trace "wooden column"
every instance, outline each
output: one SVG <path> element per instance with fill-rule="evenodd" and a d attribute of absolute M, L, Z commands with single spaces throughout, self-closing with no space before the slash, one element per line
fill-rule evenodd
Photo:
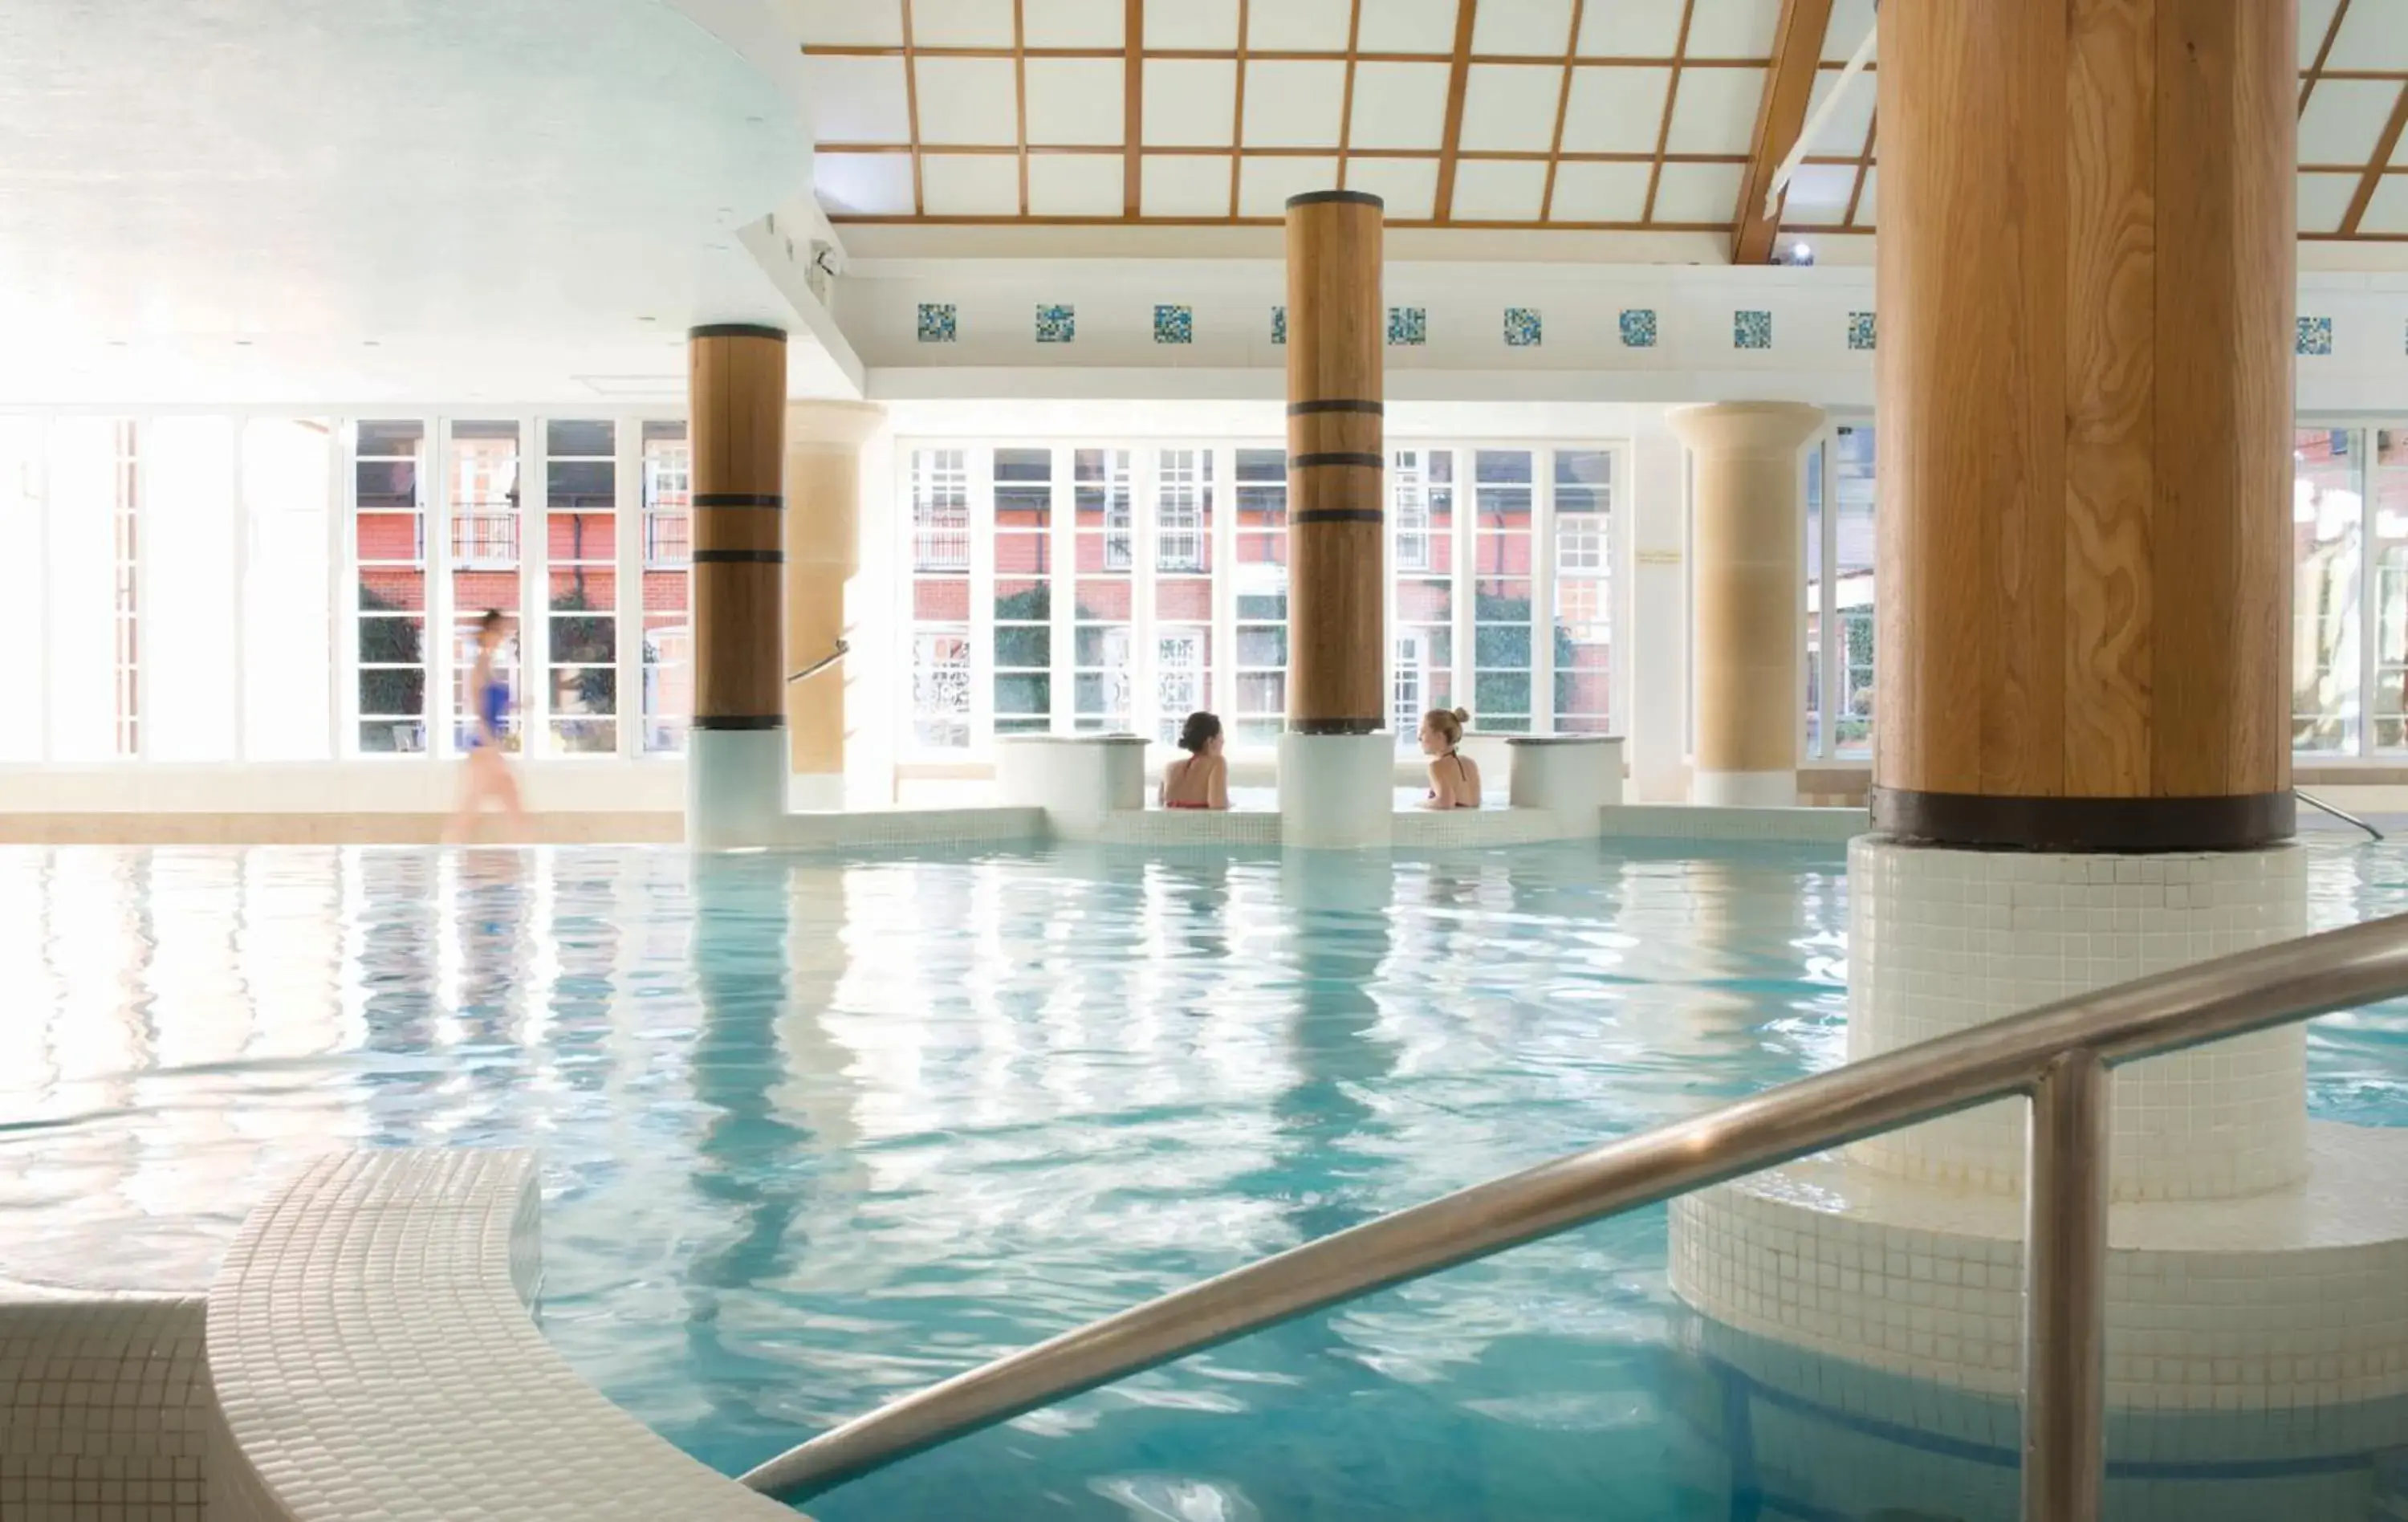
<path fill-rule="evenodd" d="M 1693 642 L 1695 716 L 1692 802 L 1789 807 L 1797 802 L 1798 718 L 1795 706 L 1775 696 L 1796 692 L 1800 667 L 1798 590 L 1803 583 L 1799 450 L 1824 421 L 1820 409 L 1793 402 L 1740 402 L 1672 409 L 1667 420 L 1692 453 Z"/>
<path fill-rule="evenodd" d="M 784 430 L 787 344 L 783 331 L 747 323 L 695 327 L 690 334 L 691 496 L 694 625 L 694 728 L 699 731 L 781 729 L 785 711 L 782 608 Z"/>
<path fill-rule="evenodd" d="M 1872 811 L 1877 829 L 1934 843 L 2107 851 L 2245 848 L 2292 833 L 2286 672 L 2293 325 L 2296 34 L 2290 0 L 1893 0 L 1881 13 L 1882 231 L 1877 243 L 1879 618 Z"/>
<path fill-rule="evenodd" d="M 861 446 L 883 419 L 882 407 L 845 401 L 795 403 L 787 409 L 786 483 L 788 540 L 785 583 L 785 647 L 791 670 L 805 670 L 827 656 L 839 639 L 851 639 L 845 587 L 858 569 L 859 467 Z M 783 689 L 791 770 L 798 796 L 815 788 L 821 796 L 797 807 L 839 807 L 842 799 L 849 662 L 840 662 Z"/>
<path fill-rule="evenodd" d="M 1382 249 L 1383 201 L 1360 192 L 1328 191 L 1295 195 L 1286 202 L 1288 458 L 1290 553 L 1288 716 L 1291 730 L 1304 734 L 1366 734 L 1383 724 L 1383 473 Z"/>

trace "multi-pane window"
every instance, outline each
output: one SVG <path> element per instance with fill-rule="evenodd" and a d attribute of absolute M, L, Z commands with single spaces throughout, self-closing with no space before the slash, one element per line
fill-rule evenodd
<path fill-rule="evenodd" d="M 1235 669 L 1230 744 L 1272 745 L 1284 726 L 1287 652 L 1288 573 L 1286 452 L 1276 448 L 1239 448 L 1235 452 L 1235 556 L 1233 568 Z"/>
<path fill-rule="evenodd" d="M 1827 446 L 1819 440 L 1807 450 L 1803 491 L 1805 528 L 1803 557 L 1806 578 L 1804 603 L 1805 721 L 1803 756 L 1821 756 L 1825 752 L 1823 604 L 1825 596 L 1824 485 L 1828 457 Z"/>
<path fill-rule="evenodd" d="M 1611 656 L 1612 455 L 1609 451 L 1561 451 L 1554 453 L 1555 611 L 1552 630 L 1555 729 L 1562 733 L 1605 733 L 1611 729 Z"/>
<path fill-rule="evenodd" d="M 8 702 L 0 709 L 0 762 L 41 761 L 46 751 L 48 673 L 44 668 L 49 608 L 46 589 L 49 549 L 41 429 L 32 418 L 0 416 L 0 643 L 11 653 L 15 679 Z"/>
<path fill-rule="evenodd" d="M 1422 713 L 1435 708 L 1455 707 L 1455 531 L 1454 451 L 1407 447 L 1392 452 L 1389 479 L 1395 537 L 1391 637 L 1395 647 L 1391 724 L 1400 749 L 1413 749 Z"/>
<path fill-rule="evenodd" d="M 964 449 L 914 450 L 911 456 L 912 584 L 911 589 L 911 689 L 914 740 L 927 748 L 965 748 L 971 742 L 972 714 L 968 454 Z"/>
<path fill-rule="evenodd" d="M 1869 754 L 1873 711 L 1873 668 L 1876 625 L 1875 567 L 1875 429 L 1870 425 L 1843 424 L 1833 432 L 1828 489 L 1834 523 L 1833 569 L 1837 711 L 1833 732 L 1839 754 L 1854 756 Z"/>
<path fill-rule="evenodd" d="M 1073 728 L 1083 733 L 1127 731 L 1134 705 L 1132 643 L 1134 632 L 1135 558 L 1132 544 L 1133 504 L 1132 451 L 1080 448 L 1074 454 L 1075 592 L 1073 635 Z"/>
<path fill-rule="evenodd" d="M 2376 647 L 2371 708 L 2375 716 L 2374 746 L 2385 751 L 2408 748 L 2408 733 L 2403 733 L 2402 712 L 2408 688 L 2408 426 L 2372 428 L 2371 467 L 2372 474 L 2371 513 L 2372 537 Z"/>
<path fill-rule="evenodd" d="M 1053 451 L 1042 448 L 1005 448 L 994 452 L 993 614 L 991 655 L 994 728 L 997 734 L 1041 733 L 1050 728 L 1052 711 L 1052 617 Z"/>
<path fill-rule="evenodd" d="M 128 420 L 112 424 L 112 489 L 114 650 L 114 726 L 115 754 L 132 757 L 140 754 L 139 603 L 140 524 L 142 502 L 138 425 Z"/>
<path fill-rule="evenodd" d="M 504 749 L 521 748 L 521 686 L 518 670 L 523 640 L 516 620 L 523 606 L 520 563 L 522 496 L 520 482 L 520 427 L 515 421 L 460 421 L 451 424 L 449 484 L 450 605 L 452 627 L 450 718 L 454 750 L 468 750 L 478 730 L 479 696 L 473 689 L 480 622 L 489 610 L 504 615 L 506 635 L 493 661 L 494 677 L 508 688 L 509 699 L 501 725 Z"/>
<path fill-rule="evenodd" d="M 643 711 L 642 749 L 648 753 L 681 753 L 692 711 L 693 667 L 690 602 L 691 456 L 685 423 L 654 421 L 642 424 L 642 511 L 644 520 L 641 675 Z"/>
<path fill-rule="evenodd" d="M 545 424 L 546 463 L 549 708 L 552 749 L 564 754 L 614 754 L 618 751 L 617 643 L 618 576 L 616 430 L 610 422 L 551 421 Z"/>
<path fill-rule="evenodd" d="M 1532 729 L 1534 676 L 1532 529 L 1534 510 L 1533 452 L 1521 450 L 1479 450 L 1474 454 L 1473 620 L 1473 724 L 1485 732 L 1521 733 Z"/>
<path fill-rule="evenodd" d="M 1201 448 L 1163 450 L 1157 456 L 1154 532 L 1154 707 L 1157 737 L 1167 743 L 1174 741 L 1186 713 L 1211 706 L 1212 687 L 1214 483 L 1212 451 Z"/>
<path fill-rule="evenodd" d="M 2360 692 L 2363 484 L 2360 436 L 2352 429 L 2300 428 L 2295 433 L 2295 481 L 2291 519 L 2294 576 L 2293 738 L 2295 750 L 2344 753 L 2358 749 Z"/>
<path fill-rule="evenodd" d="M 421 752 L 426 749 L 428 581 L 424 538 L 426 424 L 417 420 L 360 422 L 354 432 L 352 549 L 357 579 L 355 718 L 361 753 Z"/>
<path fill-rule="evenodd" d="M 139 583 L 143 633 L 173 630 L 173 638 L 143 639 L 144 694 L 141 705 L 142 754 L 155 760 L 201 763 L 234 760 L 239 746 L 237 575 L 236 431 L 231 417 L 177 414 L 145 423 L 141 430 L 141 462 L 130 478 L 141 486 L 139 530 L 150 574 Z M 136 585 L 131 554 L 121 562 L 121 576 L 128 587 Z"/>
<path fill-rule="evenodd" d="M 332 632 L 325 589 L 332 570 L 329 538 L 335 429 L 322 419 L 252 418 L 242 424 L 240 477 L 247 530 L 240 598 L 244 754 L 249 758 L 296 761 L 326 758 L 333 734 Z"/>

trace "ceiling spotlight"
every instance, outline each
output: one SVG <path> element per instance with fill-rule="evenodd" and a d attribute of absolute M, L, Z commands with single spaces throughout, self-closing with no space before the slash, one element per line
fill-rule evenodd
<path fill-rule="evenodd" d="M 363 340 L 364 347 L 380 347 L 380 340 L 372 338 Z"/>
<path fill-rule="evenodd" d="M 639 323 L 653 323 L 657 320 L 652 316 L 649 315 L 638 315 L 637 319 Z"/>
<path fill-rule="evenodd" d="M 248 338 L 239 338 L 233 340 L 236 347 L 251 347 L 252 344 L 252 340 Z"/>

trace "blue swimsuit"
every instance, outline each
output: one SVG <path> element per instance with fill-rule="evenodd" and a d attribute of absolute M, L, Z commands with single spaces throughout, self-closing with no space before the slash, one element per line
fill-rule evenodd
<path fill-rule="evenodd" d="M 509 691 L 507 684 L 499 680 L 489 680 L 479 692 L 479 712 L 482 722 L 472 734 L 471 748 L 482 747 L 489 730 L 497 741 L 503 733 L 503 723 L 508 710 Z"/>

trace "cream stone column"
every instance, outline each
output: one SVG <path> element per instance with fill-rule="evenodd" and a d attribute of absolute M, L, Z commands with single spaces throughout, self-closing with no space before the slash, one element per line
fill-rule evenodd
<path fill-rule="evenodd" d="M 787 515 L 785 574 L 785 650 L 790 671 L 801 671 L 824 659 L 847 634 L 845 585 L 858 568 L 859 462 L 861 445 L 883 423 L 882 408 L 842 400 L 791 403 L 787 410 L 784 477 Z M 844 808 L 847 662 L 840 661 L 811 677 L 786 684 L 784 702 L 789 742 L 788 807 L 803 811 Z"/>
<path fill-rule="evenodd" d="M 1735 402 L 1671 409 L 1667 420 L 1695 458 L 1693 499 L 1695 745 L 1692 802 L 1717 805 L 1794 806 L 1801 690 L 1799 638 L 1802 533 L 1799 450 L 1824 421 L 1821 409 L 1795 403 Z"/>

